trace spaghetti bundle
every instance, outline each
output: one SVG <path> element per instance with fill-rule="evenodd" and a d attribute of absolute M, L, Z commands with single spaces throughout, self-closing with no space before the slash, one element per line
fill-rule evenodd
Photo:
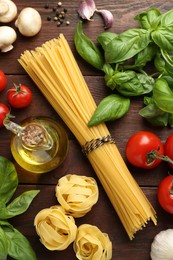
<path fill-rule="evenodd" d="M 96 109 L 96 104 L 83 77 L 69 46 L 63 34 L 60 34 L 58 38 L 46 42 L 41 46 L 31 51 L 26 50 L 20 57 L 19 62 L 41 91 L 75 136 L 82 147 L 98 177 L 121 221 L 130 239 L 133 239 L 135 233 L 143 227 L 144 227 L 150 218 L 156 225 L 156 213 L 152 206 L 130 173 L 111 136 L 105 124 L 103 123 L 97 126 L 89 128 L 87 124 Z"/>

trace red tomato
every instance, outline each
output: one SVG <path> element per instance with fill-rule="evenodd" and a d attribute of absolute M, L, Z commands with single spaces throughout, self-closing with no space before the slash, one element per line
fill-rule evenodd
<path fill-rule="evenodd" d="M 169 213 L 173 214 L 173 176 L 166 176 L 161 182 L 158 187 L 157 195 L 159 203 L 163 209 Z"/>
<path fill-rule="evenodd" d="M 4 90 L 4 88 L 5 88 L 7 83 L 7 79 L 3 71 L 0 70 L 0 91 Z"/>
<path fill-rule="evenodd" d="M 173 134 L 170 134 L 167 139 L 164 146 L 164 152 L 166 156 L 168 156 L 172 161 L 173 159 Z M 168 164 L 173 168 L 173 164 L 171 163 Z"/>
<path fill-rule="evenodd" d="M 32 93 L 30 89 L 26 86 L 20 84 L 18 85 L 14 84 L 14 86 L 8 90 L 7 97 L 7 99 L 9 103 L 12 107 L 19 108 L 23 108 L 27 106 L 31 103 L 32 99 Z"/>
<path fill-rule="evenodd" d="M 159 155 L 163 155 L 164 151 L 162 143 L 160 139 L 154 133 L 147 131 L 139 131 L 130 137 L 127 143 L 126 148 L 126 156 L 129 162 L 133 165 L 142 168 L 150 169 L 155 167 L 162 162 L 161 161 L 160 159 L 151 159 L 149 160 L 147 156 L 151 151 L 157 151 L 156 154 Z"/>
<path fill-rule="evenodd" d="M 0 104 L 0 127 L 4 126 L 3 125 L 3 122 L 6 116 L 6 114 L 7 114 L 11 111 L 9 109 L 5 104 L 1 103 Z"/>

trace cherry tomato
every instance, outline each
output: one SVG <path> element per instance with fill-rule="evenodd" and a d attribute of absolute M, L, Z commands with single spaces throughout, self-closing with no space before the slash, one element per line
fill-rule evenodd
<path fill-rule="evenodd" d="M 167 176 L 161 181 L 158 187 L 157 195 L 159 203 L 163 209 L 169 213 L 173 214 L 173 176 Z"/>
<path fill-rule="evenodd" d="M 133 165 L 137 167 L 149 169 L 156 167 L 157 165 L 161 163 L 161 159 L 151 159 L 149 160 L 147 156 L 151 151 L 155 151 L 157 156 L 165 154 L 164 153 L 164 151 L 162 143 L 158 136 L 151 132 L 147 131 L 139 131 L 130 137 L 127 143 L 126 148 L 126 156 L 128 161 Z"/>
<path fill-rule="evenodd" d="M 1 103 L 0 104 L 0 127 L 4 126 L 3 125 L 3 122 L 6 116 L 6 114 L 7 114 L 11 111 L 9 109 L 5 104 Z"/>
<path fill-rule="evenodd" d="M 4 90 L 7 84 L 7 79 L 3 71 L 0 70 L 0 91 Z"/>
<path fill-rule="evenodd" d="M 32 93 L 30 89 L 27 86 L 19 84 L 19 85 L 14 84 L 14 86 L 9 89 L 7 95 L 7 99 L 10 105 L 15 108 L 23 108 L 27 106 L 31 103 L 32 99 Z"/>
<path fill-rule="evenodd" d="M 166 156 L 168 156 L 172 161 L 173 159 L 173 134 L 170 134 L 167 139 L 164 146 L 164 152 Z M 168 164 L 173 168 L 173 164 L 171 163 Z"/>

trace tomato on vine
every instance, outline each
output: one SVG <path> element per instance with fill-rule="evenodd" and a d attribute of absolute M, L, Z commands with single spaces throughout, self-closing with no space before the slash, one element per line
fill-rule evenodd
<path fill-rule="evenodd" d="M 7 99 L 10 105 L 15 108 L 22 108 L 26 107 L 31 103 L 32 99 L 32 93 L 30 89 L 26 86 L 21 84 L 18 85 L 14 84 L 8 91 L 7 95 Z"/>
<path fill-rule="evenodd" d="M 0 127 L 4 126 L 3 125 L 4 119 L 5 119 L 7 114 L 9 114 L 10 110 L 8 107 L 9 106 L 4 105 L 6 104 L 0 103 Z"/>
<path fill-rule="evenodd" d="M 171 214 L 173 214 L 173 176 L 169 175 L 170 176 L 165 177 L 160 183 L 158 187 L 157 194 L 158 200 L 161 207 L 166 211 Z"/>
<path fill-rule="evenodd" d="M 126 147 L 126 156 L 128 161 L 133 165 L 137 167 L 148 169 L 154 168 L 155 167 L 161 163 L 161 159 L 160 159 L 164 154 L 164 150 L 163 145 L 159 137 L 153 133 L 148 131 L 139 131 L 131 136 L 128 141 Z"/>
<path fill-rule="evenodd" d="M 7 84 L 7 79 L 3 71 L 1 69 L 0 72 L 0 91 L 4 90 Z"/>
<path fill-rule="evenodd" d="M 170 134 L 166 140 L 164 147 L 164 151 L 166 156 L 168 156 L 172 161 L 173 159 L 173 134 Z M 173 169 L 173 163 L 169 163 L 170 167 L 172 167 Z"/>

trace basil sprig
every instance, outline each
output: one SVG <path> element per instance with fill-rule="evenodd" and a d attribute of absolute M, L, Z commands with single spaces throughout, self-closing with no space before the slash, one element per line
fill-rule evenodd
<path fill-rule="evenodd" d="M 12 200 L 12 198 L 17 188 L 18 184 L 18 176 L 15 168 L 12 162 L 5 158 L 0 155 L 0 259 L 5 260 L 8 255 L 14 259 L 21 260 L 36 260 L 37 258 L 35 253 L 26 237 L 22 233 L 17 230 L 9 223 L 8 219 L 23 213 L 27 210 L 32 201 L 39 192 L 39 190 L 35 190 L 27 191 L 23 193 L 16 198 Z"/>
<path fill-rule="evenodd" d="M 106 32 L 102 33 L 96 37 L 98 45 L 94 44 L 83 32 L 82 23 L 80 20 L 75 33 L 75 46 L 81 57 L 96 68 L 105 73 L 104 77 L 106 85 L 113 91 L 113 94 L 128 98 L 128 97 L 144 95 L 144 103 L 145 107 L 140 110 L 139 113 L 142 117 L 146 118 L 151 124 L 155 125 L 164 126 L 168 125 L 173 126 L 173 54 L 173 10 L 170 10 L 162 14 L 157 8 L 152 8 L 136 15 L 134 18 L 139 24 L 140 28 L 133 28 L 118 34 L 111 32 Z M 102 122 L 104 117 L 106 122 L 108 119 L 112 120 L 110 108 L 107 111 L 108 102 L 104 102 L 100 104 L 92 118 L 92 125 L 94 125 L 93 118 L 95 118 L 95 123 Z M 114 115 L 116 109 L 116 115 L 114 119 L 118 119 L 124 114 L 123 107 L 121 112 L 118 107 L 110 105 Z M 147 75 L 146 65 L 151 61 L 155 66 L 153 75 Z M 90 56 L 94 49 L 94 55 Z M 100 120 L 97 119 L 99 114 Z"/>
<path fill-rule="evenodd" d="M 130 104 L 130 99 L 128 98 L 126 98 L 116 94 L 112 94 L 104 98 L 98 105 L 95 111 L 88 124 L 88 126 L 92 126 L 97 125 L 103 122 L 115 120 L 120 118 L 123 116 L 128 112 Z"/>

